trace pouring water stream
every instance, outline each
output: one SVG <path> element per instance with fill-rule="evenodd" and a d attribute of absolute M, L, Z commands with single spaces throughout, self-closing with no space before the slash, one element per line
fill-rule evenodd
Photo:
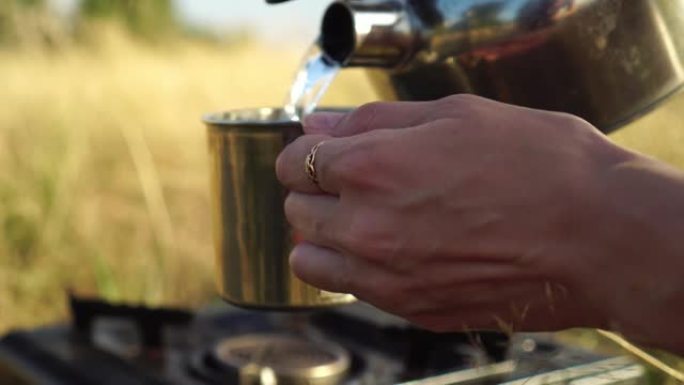
<path fill-rule="evenodd" d="M 315 42 L 307 51 L 296 75 L 288 96 L 285 102 L 284 110 L 288 118 L 299 121 L 315 110 L 322 97 L 341 69 L 340 65 L 325 55 L 317 42 Z"/>

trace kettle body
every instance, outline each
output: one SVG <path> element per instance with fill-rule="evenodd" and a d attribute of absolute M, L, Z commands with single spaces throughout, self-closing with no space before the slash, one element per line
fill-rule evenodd
<path fill-rule="evenodd" d="M 458 93 L 470 93 L 513 104 L 534 108 L 572 113 L 585 119 L 607 133 L 646 112 L 681 88 L 684 83 L 684 0 L 347 0 L 333 3 L 325 13 L 319 43 L 328 56 L 344 66 L 368 68 L 371 81 L 384 100 L 431 100 Z"/>

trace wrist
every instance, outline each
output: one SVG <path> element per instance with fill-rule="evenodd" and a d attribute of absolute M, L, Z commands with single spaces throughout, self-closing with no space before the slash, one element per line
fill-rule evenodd
<path fill-rule="evenodd" d="M 684 352 L 684 331 L 681 327 L 684 323 L 684 307 L 684 281 L 681 277 L 684 270 L 684 173 L 661 162 L 618 148 L 621 153 L 618 161 L 611 164 L 601 172 L 602 191 L 602 214 L 597 223 L 602 225 L 597 230 L 603 246 L 597 259 L 603 262 L 596 266 L 598 275 L 605 275 L 598 283 L 597 291 L 605 295 L 607 327 L 641 343 Z"/>

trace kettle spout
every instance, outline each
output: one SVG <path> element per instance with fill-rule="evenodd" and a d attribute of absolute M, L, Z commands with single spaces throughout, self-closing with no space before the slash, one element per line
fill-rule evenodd
<path fill-rule="evenodd" d="M 392 68 L 398 66 L 408 58 L 411 52 L 414 41 L 409 15 L 402 2 L 390 0 L 378 1 L 356 0 L 334 2 L 329 6 L 324 15 L 321 30 L 319 45 L 328 58 L 345 67 L 377 67 Z"/>

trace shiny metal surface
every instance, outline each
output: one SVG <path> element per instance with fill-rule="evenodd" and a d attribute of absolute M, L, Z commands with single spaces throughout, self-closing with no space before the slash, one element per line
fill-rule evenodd
<path fill-rule="evenodd" d="M 313 342 L 300 337 L 274 334 L 255 334 L 231 338 L 219 343 L 215 351 L 216 357 L 223 363 L 240 371 L 240 385 L 262 385 L 271 383 L 281 385 L 334 385 L 339 384 L 350 368 L 351 362 L 350 354 L 341 347 L 334 343 L 321 341 Z"/>
<path fill-rule="evenodd" d="M 684 0 L 345 0 L 333 4 L 324 17 L 321 44 L 330 56 L 349 66 L 371 67 L 371 79 L 384 99 L 430 100 L 458 93 L 470 93 L 522 106 L 572 113 L 584 118 L 606 132 L 617 128 L 644 113 L 680 88 L 684 82 Z"/>
<path fill-rule="evenodd" d="M 213 214 L 218 290 L 223 299 L 238 306 L 264 308 L 285 309 L 327 306 L 353 302 L 354 298 L 350 295 L 326 292 L 308 285 L 297 279 L 289 269 L 288 255 L 295 241 L 295 237 L 287 223 L 283 210 L 283 205 L 286 192 L 276 179 L 275 162 L 278 155 L 285 145 L 302 133 L 300 123 L 291 121 L 281 109 L 260 109 L 231 111 L 204 117 L 208 128 L 213 202 Z"/>

